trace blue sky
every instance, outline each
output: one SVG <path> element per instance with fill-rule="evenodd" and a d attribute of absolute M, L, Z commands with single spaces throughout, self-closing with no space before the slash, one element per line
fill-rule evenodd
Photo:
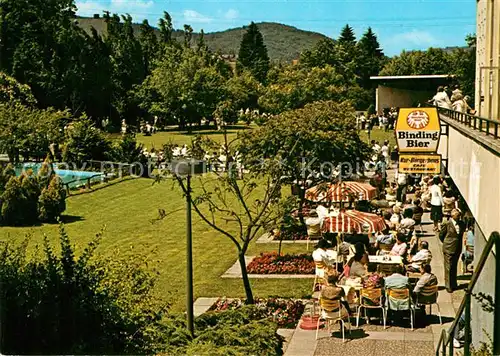
<path fill-rule="evenodd" d="M 152 24 L 156 25 L 163 12 L 167 11 L 172 15 L 175 28 L 181 28 L 186 23 L 191 25 L 196 32 L 203 28 L 207 32 L 219 31 L 248 24 L 250 21 L 259 22 L 278 22 L 294 26 L 298 28 L 322 33 L 333 38 L 337 37 L 341 28 L 347 23 L 353 27 L 357 36 L 361 36 L 368 26 L 372 27 L 378 37 L 382 47 L 387 55 L 399 54 L 401 50 L 424 49 L 431 47 L 460 46 L 465 45 L 464 39 L 467 34 L 475 32 L 475 0 L 384 0 L 380 1 L 370 0 L 309 0 L 305 1 L 287 0 L 242 0 L 238 1 L 214 0 L 77 0 L 78 15 L 87 16 L 107 10 L 116 13 L 128 13 L 133 16 L 135 22 L 140 22 L 146 17 Z"/>

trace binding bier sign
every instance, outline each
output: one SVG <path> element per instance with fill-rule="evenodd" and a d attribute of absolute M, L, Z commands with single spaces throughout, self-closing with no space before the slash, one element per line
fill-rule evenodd
<path fill-rule="evenodd" d="M 403 108 L 400 109 L 396 126 L 396 138 L 399 152 L 435 153 L 438 147 L 441 131 L 438 114 L 436 108 Z"/>

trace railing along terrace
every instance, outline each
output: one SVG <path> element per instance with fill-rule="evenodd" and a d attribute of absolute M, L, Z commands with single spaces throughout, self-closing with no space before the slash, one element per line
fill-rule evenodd
<path fill-rule="evenodd" d="M 495 292 L 494 301 L 495 305 L 494 312 L 494 328 L 492 337 L 493 345 L 493 355 L 500 355 L 500 256 L 496 255 L 500 249 L 500 234 L 497 232 L 492 232 L 478 262 L 474 269 L 473 275 L 467 287 L 465 296 L 459 307 L 454 321 L 448 331 L 443 329 L 436 350 L 436 356 L 454 355 L 454 348 L 453 341 L 456 328 L 459 326 L 459 320 L 463 312 L 465 321 L 464 338 L 464 356 L 471 356 L 471 347 L 472 343 L 471 336 L 471 302 L 473 290 L 486 263 L 488 257 L 495 247 Z"/>
<path fill-rule="evenodd" d="M 441 107 L 437 107 L 439 113 L 443 114 L 449 118 L 467 126 L 474 129 L 484 133 L 489 136 L 491 136 L 495 139 L 499 139 L 499 131 L 500 121 L 485 118 L 460 112 L 450 109 Z"/>

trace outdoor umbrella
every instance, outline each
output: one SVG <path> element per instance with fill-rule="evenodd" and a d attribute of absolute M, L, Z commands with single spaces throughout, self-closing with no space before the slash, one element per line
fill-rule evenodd
<path fill-rule="evenodd" d="M 375 198 L 377 193 L 377 189 L 369 184 L 368 183 L 364 183 L 349 181 L 344 181 L 337 183 L 324 183 L 308 189 L 306 192 L 306 199 L 315 202 L 347 202 L 359 200 L 371 200 Z"/>
<path fill-rule="evenodd" d="M 338 210 L 323 219 L 322 231 L 326 233 L 346 233 L 350 234 L 355 232 L 360 233 L 372 233 L 382 231 L 385 229 L 386 225 L 383 217 L 376 215 L 355 210 L 339 211 Z"/>

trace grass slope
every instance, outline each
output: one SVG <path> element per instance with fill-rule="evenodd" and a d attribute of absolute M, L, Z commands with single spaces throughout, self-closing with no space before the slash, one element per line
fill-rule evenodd
<path fill-rule="evenodd" d="M 157 261 L 160 273 L 158 291 L 163 298 L 172 302 L 174 310 L 183 310 L 185 301 L 185 271 L 186 265 L 185 250 L 185 217 L 184 202 L 180 189 L 172 186 L 172 182 L 168 181 L 153 185 L 151 179 L 136 179 L 123 182 L 91 193 L 68 197 L 66 214 L 72 217 L 73 222 L 66 224 L 67 233 L 80 251 L 91 238 L 105 226 L 105 232 L 103 240 L 97 252 L 107 255 L 115 255 L 118 249 L 123 254 L 148 253 L 152 261 Z M 241 280 L 228 280 L 219 278 L 237 259 L 236 249 L 230 240 L 211 229 L 193 212 L 193 241 L 195 296 L 244 296 Z M 294 297 L 302 297 L 310 291 L 312 280 L 253 280 L 254 293 L 258 296 L 270 296 L 274 295 Z M 41 244 L 46 233 L 56 246 L 58 235 L 58 225 L 47 225 L 29 228 L 0 227 L 0 240 L 20 240 L 28 233 L 32 234 L 32 245 Z M 266 251 L 277 251 L 277 245 L 260 245 L 252 244 L 249 254 L 255 254 Z M 173 213 L 163 220 L 151 223 L 158 215 L 158 208 Z M 283 247 L 285 252 L 297 252 L 305 250 L 305 245 L 287 246 Z"/>
<path fill-rule="evenodd" d="M 298 58 L 301 52 L 311 48 L 320 40 L 327 37 L 321 34 L 313 32 L 301 30 L 294 27 L 282 24 L 264 22 L 257 24 L 263 36 L 271 60 L 278 61 L 290 61 Z M 245 30 L 244 26 L 219 32 L 209 33 L 205 34 L 205 41 L 209 48 L 214 51 L 219 51 L 224 54 L 238 54 L 241 39 Z M 85 18 L 78 18 L 78 24 L 88 32 L 92 26 L 100 33 L 106 32 L 106 26 L 103 19 Z M 175 31 L 173 37 L 179 40 L 183 38 L 183 31 Z M 193 33 L 193 42 L 195 44 L 199 34 Z M 134 29 L 137 33 L 139 29 L 139 25 L 134 25 Z"/>

